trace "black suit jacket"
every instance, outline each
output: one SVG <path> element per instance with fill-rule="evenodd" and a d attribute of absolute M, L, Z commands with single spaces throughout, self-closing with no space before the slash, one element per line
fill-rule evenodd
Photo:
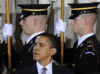
<path fill-rule="evenodd" d="M 52 69 L 53 72 L 51 73 L 56 74 L 63 74 L 61 73 L 66 74 L 75 74 L 70 70 L 65 67 L 66 66 L 57 65 L 53 63 L 53 68 L 52 66 L 53 71 Z M 35 63 L 34 65 L 25 67 L 23 69 L 17 70 L 15 74 L 38 74 L 37 68 Z"/>
<path fill-rule="evenodd" d="M 79 45 L 77 49 L 74 45 L 74 49 L 77 50 L 77 54 L 76 54 L 74 59 L 76 59 L 74 61 L 76 66 L 75 67 L 75 71 L 78 72 L 96 72 L 100 71 L 99 68 L 99 61 L 100 61 L 98 57 L 100 56 L 100 44 L 97 39 L 95 35 L 94 35 L 90 37 L 88 37 L 81 45 L 80 43 L 80 47 Z M 89 46 L 90 44 L 91 48 Z M 89 52 L 91 53 L 88 53 Z"/>
<path fill-rule="evenodd" d="M 33 65 L 33 54 L 32 56 L 33 53 L 32 52 L 34 45 L 36 37 L 38 37 L 40 34 L 36 35 L 35 37 L 31 39 L 29 43 L 24 45 L 21 52 L 20 53 L 17 58 L 17 67 L 21 68 L 22 67 L 26 66 L 27 65 Z M 43 33 L 45 32 L 41 33 L 41 34 L 45 34 Z"/>

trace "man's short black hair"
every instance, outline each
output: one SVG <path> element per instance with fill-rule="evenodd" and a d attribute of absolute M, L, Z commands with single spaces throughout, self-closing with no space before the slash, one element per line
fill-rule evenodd
<path fill-rule="evenodd" d="M 57 50 L 59 45 L 59 41 L 57 37 L 58 36 L 52 35 L 54 34 L 45 33 L 40 35 L 41 36 L 43 36 L 48 38 L 51 44 L 51 48 L 56 48 Z"/>

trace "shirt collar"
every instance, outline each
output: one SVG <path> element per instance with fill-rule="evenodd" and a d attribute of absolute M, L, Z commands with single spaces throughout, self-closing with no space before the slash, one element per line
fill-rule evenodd
<path fill-rule="evenodd" d="M 39 73 L 42 69 L 43 68 L 44 68 L 44 66 L 43 66 L 38 62 L 36 63 L 37 67 Z M 52 70 L 52 61 L 47 65 L 46 64 L 45 69 L 46 67 L 48 71 Z"/>
<path fill-rule="evenodd" d="M 29 43 L 31 39 L 40 34 L 44 32 L 43 30 L 42 32 L 38 32 L 33 34 L 27 39 L 26 43 L 28 44 Z"/>
<path fill-rule="evenodd" d="M 89 37 L 93 35 L 94 35 L 94 33 L 90 33 L 90 34 L 85 35 L 81 37 L 79 35 L 78 38 L 78 46 L 85 40 Z"/>

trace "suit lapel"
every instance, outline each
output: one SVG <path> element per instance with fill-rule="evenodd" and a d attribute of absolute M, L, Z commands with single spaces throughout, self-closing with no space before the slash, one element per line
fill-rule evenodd
<path fill-rule="evenodd" d="M 59 68 L 60 68 L 59 65 L 54 62 L 52 66 L 52 74 L 60 74 L 59 71 L 60 73 Z"/>
<path fill-rule="evenodd" d="M 56 74 L 56 67 L 54 63 L 52 63 L 52 74 Z"/>
<path fill-rule="evenodd" d="M 35 62 L 32 68 L 32 74 L 38 74 L 37 67 L 36 66 L 36 62 Z"/>

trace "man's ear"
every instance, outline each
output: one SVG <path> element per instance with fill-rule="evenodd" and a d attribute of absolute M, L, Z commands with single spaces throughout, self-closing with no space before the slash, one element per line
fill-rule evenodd
<path fill-rule="evenodd" d="M 51 48 L 50 51 L 50 55 L 52 56 L 56 54 L 57 50 L 56 48 Z"/>

